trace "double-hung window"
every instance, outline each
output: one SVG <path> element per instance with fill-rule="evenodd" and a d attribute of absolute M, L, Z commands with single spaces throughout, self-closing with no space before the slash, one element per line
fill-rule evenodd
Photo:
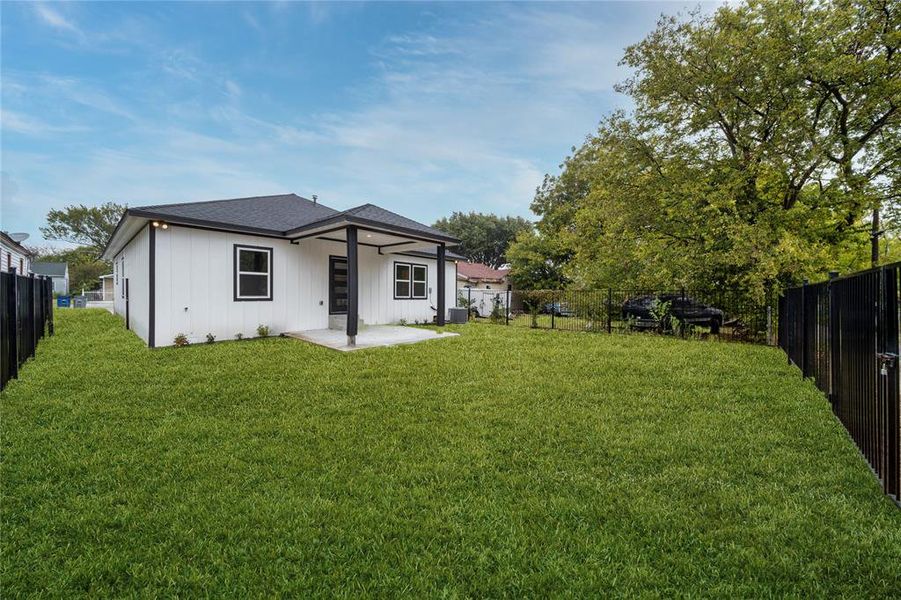
<path fill-rule="evenodd" d="M 395 299 L 427 299 L 427 266 L 423 265 L 398 262 L 394 264 L 394 295 Z"/>
<path fill-rule="evenodd" d="M 267 301 L 272 300 L 272 249 L 263 247 L 234 245 L 234 266 L 235 270 L 234 287 L 234 301 Z"/>

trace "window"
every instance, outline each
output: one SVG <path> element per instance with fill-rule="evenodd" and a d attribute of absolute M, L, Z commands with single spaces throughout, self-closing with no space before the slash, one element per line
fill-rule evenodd
<path fill-rule="evenodd" d="M 124 256 L 120 259 L 120 276 L 122 279 L 123 283 L 121 287 L 121 298 L 125 299 L 126 295 L 126 288 L 124 283 L 125 273 L 125 261 Z"/>
<path fill-rule="evenodd" d="M 114 281 L 115 285 L 118 285 L 118 261 L 114 262 Z"/>
<path fill-rule="evenodd" d="M 394 267 L 395 271 L 395 298 L 410 298 L 410 284 L 411 280 L 410 265 L 403 263 L 395 263 Z"/>
<path fill-rule="evenodd" d="M 272 248 L 235 245 L 234 268 L 235 266 L 234 301 L 272 301 Z"/>
<path fill-rule="evenodd" d="M 347 314 L 348 296 L 348 279 L 347 262 L 346 258 L 331 256 L 329 260 L 329 268 L 330 272 L 329 283 L 329 314 Z"/>
<path fill-rule="evenodd" d="M 21 274 L 25 274 L 24 265 L 24 259 L 20 257 L 19 260 L 19 273 Z"/>
<path fill-rule="evenodd" d="M 426 299 L 428 290 L 427 287 L 427 266 L 407 263 L 394 263 L 394 295 L 395 299 Z"/>
<path fill-rule="evenodd" d="M 412 265 L 413 285 L 412 297 L 418 299 L 425 299 L 427 296 L 427 267 L 424 265 Z"/>

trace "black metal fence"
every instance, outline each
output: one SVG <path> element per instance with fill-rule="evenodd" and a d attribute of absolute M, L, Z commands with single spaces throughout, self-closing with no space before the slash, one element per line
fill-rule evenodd
<path fill-rule="evenodd" d="M 34 357 L 38 342 L 46 335 L 53 335 L 52 282 L 50 278 L 41 278 L 17 275 L 14 271 L 9 273 L 5 272 L 0 273 L 0 389 L 4 389 L 8 381 L 17 377 L 20 366 L 29 358 Z"/>
<path fill-rule="evenodd" d="M 901 262 L 825 282 L 788 289 L 780 300 L 779 343 L 792 363 L 798 366 L 805 377 L 811 377 L 829 399 L 834 413 L 846 429 L 882 483 L 885 492 L 897 501 L 901 500 L 901 387 L 899 383 L 899 281 Z"/>
<path fill-rule="evenodd" d="M 767 299 L 761 302 L 753 302 L 736 290 L 644 290 L 607 288 L 587 290 L 529 290 L 477 289 L 467 288 L 458 292 L 458 307 L 469 307 L 472 317 L 506 325 L 569 331 L 620 333 L 655 333 L 695 339 L 714 339 L 775 344 L 776 322 L 776 306 Z"/>

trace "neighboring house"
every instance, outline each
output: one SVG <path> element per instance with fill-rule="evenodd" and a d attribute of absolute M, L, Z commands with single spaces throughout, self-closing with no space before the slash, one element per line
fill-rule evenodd
<path fill-rule="evenodd" d="M 460 261 L 457 266 L 457 285 L 458 291 L 465 293 L 466 288 L 489 290 L 507 290 L 509 269 L 495 269 L 481 263 L 464 262 Z"/>
<path fill-rule="evenodd" d="M 192 342 L 204 341 L 208 333 L 220 340 L 254 336 L 259 325 L 268 327 L 271 334 L 330 328 L 345 330 L 352 345 L 360 325 L 423 321 L 445 323 L 447 308 L 455 305 L 456 257 L 445 248 L 460 242 L 448 234 L 368 203 L 341 212 L 293 194 L 127 208 L 101 257 L 113 262 L 114 310 L 150 347 L 172 345 L 177 334 L 183 334 Z"/>
<path fill-rule="evenodd" d="M 17 274 L 24 275 L 31 273 L 31 262 L 35 254 L 23 246 L 6 232 L 0 231 L 0 271 L 5 272 L 9 272 L 14 268 Z"/>
<path fill-rule="evenodd" d="M 69 293 L 69 279 L 68 264 L 64 262 L 63 263 L 55 262 L 34 262 L 32 265 L 32 270 L 35 275 L 41 275 L 51 277 L 53 282 L 53 292 L 59 294 L 65 295 Z"/>
<path fill-rule="evenodd" d="M 465 307 L 468 302 L 471 313 L 475 316 L 485 317 L 491 314 L 496 304 L 504 307 L 507 301 L 508 277 L 510 270 L 505 268 L 495 269 L 484 264 L 460 261 L 457 266 L 457 282 L 458 304 Z"/>
<path fill-rule="evenodd" d="M 111 273 L 100 276 L 100 281 L 101 301 L 114 301 L 114 275 Z"/>

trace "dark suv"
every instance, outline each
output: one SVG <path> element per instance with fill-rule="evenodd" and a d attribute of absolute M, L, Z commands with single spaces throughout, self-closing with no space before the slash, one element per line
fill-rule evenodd
<path fill-rule="evenodd" d="M 665 293 L 657 295 L 643 295 L 627 299 L 624 303 L 622 309 L 623 319 L 632 320 L 635 328 L 653 328 L 667 330 L 672 329 L 668 319 L 660 320 L 662 309 L 656 308 L 662 304 L 668 304 L 668 308 L 664 313 L 673 317 L 681 323 L 686 324 L 709 327 L 712 334 L 718 334 L 723 322 L 724 314 L 722 310 L 706 305 L 694 299 L 678 293 Z"/>

